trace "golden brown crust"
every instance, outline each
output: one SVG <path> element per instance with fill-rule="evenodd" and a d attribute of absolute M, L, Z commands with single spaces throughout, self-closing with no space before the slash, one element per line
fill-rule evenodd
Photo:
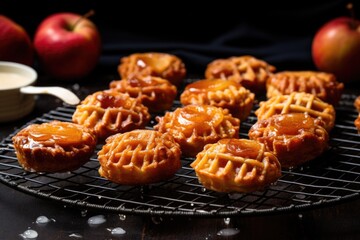
<path fill-rule="evenodd" d="M 186 70 L 184 62 L 178 57 L 172 54 L 167 53 L 155 52 L 146 52 L 142 53 L 135 53 L 121 58 L 118 67 L 118 71 L 122 79 L 137 77 L 135 76 L 154 76 L 163 78 L 169 81 L 176 86 L 179 86 L 181 82 L 182 82 L 186 75 Z"/>
<path fill-rule="evenodd" d="M 337 81 L 335 75 L 330 73 L 321 72 L 313 71 L 284 71 L 276 73 L 269 77 L 266 83 L 267 93 L 268 98 L 282 94 L 283 95 L 287 95 L 293 92 L 305 92 L 310 93 L 315 95 L 322 100 L 335 106 L 337 105 L 341 97 L 344 88 L 344 84 Z"/>
<path fill-rule="evenodd" d="M 166 133 L 165 134 L 152 130 L 134 130 L 126 133 L 113 135 L 106 139 L 106 143 L 98 153 L 98 158 L 100 163 L 99 174 L 103 177 L 111 181 L 119 184 L 134 185 L 141 185 L 148 184 L 165 180 L 173 176 L 177 170 L 181 168 L 181 162 L 180 158 L 181 154 L 180 146 L 176 143 L 171 135 Z"/>
<path fill-rule="evenodd" d="M 354 121 L 354 124 L 359 134 L 360 132 L 360 112 L 357 117 Z"/>
<path fill-rule="evenodd" d="M 205 73 L 205 78 L 210 79 L 215 79 L 219 78 L 236 81 L 248 89 L 256 94 L 260 94 L 265 92 L 266 86 L 266 82 L 267 78 L 273 74 L 277 70 L 274 66 L 264 61 L 249 55 L 243 56 L 235 56 L 223 59 L 216 59 L 209 63 L 206 68 Z"/>
<path fill-rule="evenodd" d="M 198 104 L 210 105 L 224 108 L 228 109 L 233 116 L 238 118 L 242 121 L 246 119 L 249 115 L 252 109 L 255 97 L 255 94 L 250 91 L 236 82 L 223 79 L 214 79 L 208 80 L 199 80 L 195 82 L 188 84 L 180 96 L 180 101 L 183 105 Z"/>
<path fill-rule="evenodd" d="M 159 77 L 148 76 L 144 77 L 140 77 L 129 79 L 113 80 L 109 85 L 110 88 L 123 93 L 128 93 L 131 97 L 135 98 L 139 98 L 144 106 L 148 107 L 149 111 L 154 113 L 161 112 L 168 110 L 172 107 L 174 101 L 177 95 L 177 87 L 169 82 L 168 80 Z"/>
<path fill-rule="evenodd" d="M 195 171 L 200 183 L 206 188 L 218 192 L 251 192 L 263 189 L 272 183 L 276 182 L 281 175 L 281 169 L 279 161 L 275 155 L 265 149 L 265 145 L 252 140 L 244 139 L 222 139 L 216 143 L 206 145 L 202 151 L 198 153 L 195 160 L 191 164 Z"/>
<path fill-rule="evenodd" d="M 132 98 L 126 93 L 121 93 L 114 90 L 106 90 L 102 91 L 99 91 L 87 96 L 77 107 L 72 117 L 72 121 L 90 128 L 94 130 L 99 139 L 104 139 L 109 136 L 117 133 L 121 133 L 137 129 L 143 129 L 149 122 L 151 117 L 146 106 L 143 105 L 139 100 Z"/>
<path fill-rule="evenodd" d="M 360 94 L 354 101 L 354 106 L 357 111 L 360 112 Z"/>
<path fill-rule="evenodd" d="M 354 121 L 354 125 L 356 128 L 359 134 L 360 132 L 360 96 L 357 96 L 356 99 L 355 99 L 353 104 L 355 108 L 358 113 L 358 115 L 356 119 Z"/>
<path fill-rule="evenodd" d="M 335 120 L 336 114 L 334 106 L 330 104 L 323 101 L 314 95 L 309 93 L 301 92 L 294 92 L 289 95 L 281 95 L 272 97 L 265 101 L 261 101 L 259 104 L 259 108 L 254 112 L 257 117 L 259 121 L 265 119 L 277 114 L 294 113 L 308 113 L 311 117 L 322 119 L 325 123 L 325 129 L 329 132 L 332 130 L 335 124 Z"/>
<path fill-rule="evenodd" d="M 26 171 L 47 172 L 64 172 L 77 169 L 88 161 L 93 153 L 96 146 L 96 135 L 89 129 L 81 125 L 73 123 L 56 121 L 51 121 L 53 122 L 38 124 L 32 124 L 19 131 L 12 139 L 19 163 Z"/>
<path fill-rule="evenodd" d="M 179 144 L 184 156 L 195 157 L 197 153 L 201 151 L 206 144 L 215 142 L 223 138 L 234 138 L 238 137 L 240 124 L 240 120 L 232 116 L 227 109 L 223 109 L 218 107 L 207 105 L 188 105 L 183 107 L 179 108 L 172 112 L 166 112 L 164 116 L 155 118 L 158 122 L 154 127 L 154 129 L 164 133 L 167 132 L 171 134 Z"/>
<path fill-rule="evenodd" d="M 327 149 L 329 137 L 328 133 L 324 127 L 324 123 L 321 119 L 316 119 L 304 113 L 290 113 L 284 114 L 274 115 L 266 119 L 260 120 L 251 127 L 248 133 L 250 139 L 263 143 L 269 151 L 273 152 L 277 157 L 283 168 L 290 168 L 299 166 L 319 156 Z"/>

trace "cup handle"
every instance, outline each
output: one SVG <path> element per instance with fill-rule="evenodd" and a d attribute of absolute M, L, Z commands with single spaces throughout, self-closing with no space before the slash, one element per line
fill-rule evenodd
<path fill-rule="evenodd" d="M 43 87 L 28 86 L 20 88 L 20 92 L 26 94 L 49 94 L 57 97 L 64 101 L 66 103 L 71 105 L 75 105 L 79 104 L 80 100 L 74 93 L 67 89 L 62 87 Z"/>

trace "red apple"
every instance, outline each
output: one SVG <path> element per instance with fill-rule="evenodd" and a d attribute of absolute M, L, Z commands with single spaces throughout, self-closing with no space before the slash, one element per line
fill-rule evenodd
<path fill-rule="evenodd" d="M 0 14 L 0 61 L 8 61 L 20 63 L 25 64 L 31 66 L 34 61 L 34 51 L 31 39 L 30 37 L 24 28 L 13 20 L 6 16 Z"/>
<path fill-rule="evenodd" d="M 319 70 L 334 73 L 338 80 L 344 82 L 349 82 L 360 81 L 360 21 L 354 18 L 348 17 L 338 17 L 324 24 L 317 32 L 314 37 L 312 44 L 312 57 L 315 65 Z"/>
<path fill-rule="evenodd" d="M 60 80 L 72 80 L 81 78 L 87 76 L 96 66 L 100 57 L 101 51 L 101 37 L 96 25 L 88 18 L 75 13 L 63 12 L 52 14 L 43 20 L 35 31 L 34 40 L 34 44 L 40 67 L 50 76 Z"/>

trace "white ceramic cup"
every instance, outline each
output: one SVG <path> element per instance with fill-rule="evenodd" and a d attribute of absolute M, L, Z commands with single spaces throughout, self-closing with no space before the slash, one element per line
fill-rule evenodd
<path fill-rule="evenodd" d="M 24 94 L 20 92 L 21 87 L 32 85 L 36 82 L 38 76 L 36 71 L 32 68 L 26 65 L 21 64 L 13 62 L 0 61 L 0 122 L 5 122 L 14 120 L 19 119 L 25 116 L 30 113 L 33 109 L 35 105 L 35 99 L 33 95 Z"/>
<path fill-rule="evenodd" d="M 6 122 L 19 119 L 25 116 L 31 112 L 35 105 L 35 101 L 34 94 L 50 94 L 59 98 L 68 104 L 75 105 L 80 102 L 79 98 L 71 91 L 65 88 L 55 86 L 51 87 L 40 87 L 30 86 L 35 84 L 38 76 L 36 71 L 29 66 L 18 63 L 12 62 L 0 61 L 0 122 Z"/>

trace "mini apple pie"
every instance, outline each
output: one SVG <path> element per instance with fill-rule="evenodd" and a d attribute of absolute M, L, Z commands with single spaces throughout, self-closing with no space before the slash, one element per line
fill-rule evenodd
<path fill-rule="evenodd" d="M 198 153 L 195 160 L 190 165 L 195 171 L 200 183 L 207 189 L 219 192 L 240 192 L 245 193 L 260 190 L 262 190 L 272 183 L 274 183 L 281 177 L 281 166 L 276 156 L 265 148 L 264 144 L 252 140 L 244 139 L 222 139 L 217 142 L 212 144 L 207 144 L 202 151 Z"/>
<path fill-rule="evenodd" d="M 247 89 L 236 82 L 223 79 L 212 79 L 210 80 L 202 80 L 196 81 L 187 85 L 182 93 L 180 97 L 180 102 L 184 105 L 196 104 L 200 105 L 203 104 L 207 105 L 211 105 L 228 109 L 233 116 L 238 118 L 242 121 L 246 119 L 249 115 L 252 109 L 254 101 L 255 95 Z"/>
<path fill-rule="evenodd" d="M 134 98 L 139 98 L 144 105 L 148 107 L 149 112 L 162 112 L 171 108 L 175 99 L 177 95 L 177 87 L 169 82 L 168 80 L 157 77 L 150 76 L 142 77 L 141 76 L 136 78 L 128 79 L 115 80 L 111 82 L 109 86 L 110 88 L 120 92 L 127 93 Z"/>
<path fill-rule="evenodd" d="M 195 157 L 198 152 L 202 150 L 205 145 L 209 143 L 213 143 L 223 138 L 238 138 L 240 125 L 240 120 L 232 116 L 227 109 L 222 108 L 209 105 L 188 105 L 171 112 L 166 112 L 164 116 L 157 116 L 156 119 L 158 122 L 154 127 L 154 129 L 164 133 L 167 132 L 171 134 L 180 145 L 183 155 L 190 157 Z"/>
<path fill-rule="evenodd" d="M 154 76 L 169 80 L 173 84 L 178 87 L 186 75 L 186 70 L 185 65 L 181 59 L 173 54 L 156 52 L 146 52 L 142 53 L 134 53 L 128 56 L 122 57 L 118 66 L 118 71 L 122 79 L 133 78 L 137 76 Z"/>
<path fill-rule="evenodd" d="M 115 91 L 116 90 L 105 90 L 103 91 L 99 91 L 87 96 L 77 107 L 72 117 L 72 121 L 90 128 L 94 130 L 99 139 L 104 139 L 109 136 L 117 133 L 121 133 L 136 129 L 143 129 L 149 122 L 151 117 L 146 106 L 143 105 L 138 99 L 132 98 L 127 94 Z"/>
<path fill-rule="evenodd" d="M 321 119 L 314 118 L 305 113 L 290 113 L 284 114 L 274 115 L 266 119 L 257 121 L 249 130 L 248 135 L 250 139 L 263 143 L 266 147 L 266 149 L 274 153 L 277 157 L 283 168 L 290 168 L 299 166 L 319 156 L 327 149 L 329 137 L 327 130 L 324 128 L 325 124 Z"/>
<path fill-rule="evenodd" d="M 107 138 L 106 142 L 98 153 L 98 158 L 100 163 L 99 174 L 103 177 L 115 183 L 129 185 L 141 185 L 153 183 L 168 179 L 174 175 L 177 170 L 181 168 L 181 153 L 180 146 L 175 142 L 173 137 L 167 133 L 163 134 L 154 130 L 143 129 L 139 130 L 134 130 L 129 132 L 116 134 Z"/>
<path fill-rule="evenodd" d="M 279 114 L 292 113 L 308 113 L 311 117 L 322 119 L 325 123 L 325 129 L 329 132 L 332 130 L 335 124 L 335 116 L 336 114 L 334 106 L 330 104 L 323 101 L 314 95 L 309 93 L 301 92 L 294 92 L 288 95 L 281 95 L 272 97 L 265 101 L 261 101 L 259 104 L 259 108 L 255 111 L 255 114 L 259 120 L 267 119 L 273 115 Z"/>
<path fill-rule="evenodd" d="M 256 94 L 259 94 L 265 92 L 266 86 L 266 82 L 267 78 L 275 72 L 276 68 L 268 63 L 264 61 L 249 55 L 243 56 L 234 56 L 229 58 L 223 59 L 216 59 L 209 63 L 206 68 L 205 73 L 205 77 L 208 79 L 215 79 L 219 78 L 231 80 L 235 81 L 239 83 L 243 86 Z"/>
<path fill-rule="evenodd" d="M 315 95 L 322 100 L 335 106 L 337 105 L 341 97 L 344 88 L 344 84 L 337 81 L 335 75 L 330 73 L 323 72 L 309 71 L 285 71 L 276 73 L 269 77 L 266 84 L 267 92 L 267 97 L 269 98 L 280 95 L 280 94 L 287 95 L 293 92 L 305 92 L 310 93 Z"/>
<path fill-rule="evenodd" d="M 95 149 L 97 141 L 96 135 L 89 129 L 84 126 L 69 122 L 53 121 L 48 123 L 34 124 L 29 125 L 18 132 L 12 139 L 16 154 L 19 163 L 26 171 L 37 172 L 65 172 L 75 170 L 80 167 L 88 161 L 92 155 Z"/>

